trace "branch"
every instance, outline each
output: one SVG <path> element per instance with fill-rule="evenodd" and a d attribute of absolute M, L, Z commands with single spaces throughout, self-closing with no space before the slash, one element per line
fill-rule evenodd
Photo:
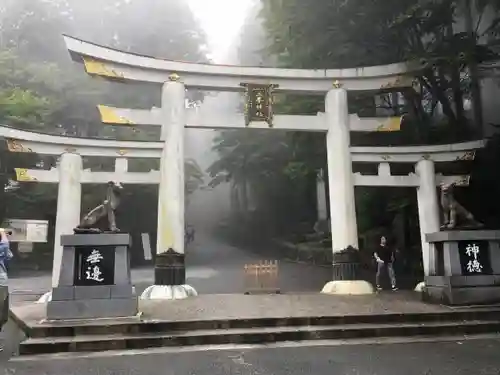
<path fill-rule="evenodd" d="M 477 35 L 478 33 L 479 28 L 484 14 L 484 10 L 479 16 L 474 30 L 474 34 Z"/>
<path fill-rule="evenodd" d="M 437 105 L 439 102 L 437 100 L 433 99 L 432 101 L 431 108 L 431 114 L 434 114 L 435 108 L 436 110 Z"/>
<path fill-rule="evenodd" d="M 500 17 L 497 17 L 497 18 L 493 20 L 489 26 L 481 33 L 480 37 L 482 37 L 489 33 L 500 24 Z"/>
<path fill-rule="evenodd" d="M 443 112 L 452 122 L 456 122 L 457 120 L 456 116 L 451 106 L 447 97 L 444 92 L 439 85 L 433 74 L 434 73 L 431 69 L 430 73 L 426 76 L 428 83 L 423 76 L 419 77 L 420 82 L 433 94 L 435 98 L 437 98 L 442 105 Z"/>

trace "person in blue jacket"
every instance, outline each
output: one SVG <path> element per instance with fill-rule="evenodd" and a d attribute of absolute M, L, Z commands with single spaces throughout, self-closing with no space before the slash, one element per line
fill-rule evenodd
<path fill-rule="evenodd" d="M 12 259 L 13 255 L 10 249 L 10 246 L 7 234 L 3 228 L 0 228 L 0 308 L 1 306 L 0 315 L 0 332 L 4 324 L 8 321 L 9 309 L 9 302 L 8 281 L 7 264 L 10 259 Z"/>

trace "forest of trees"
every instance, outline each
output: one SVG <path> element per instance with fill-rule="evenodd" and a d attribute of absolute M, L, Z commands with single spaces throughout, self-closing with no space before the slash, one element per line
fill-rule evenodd
<path fill-rule="evenodd" d="M 296 0 L 260 0 L 260 23 L 250 18 L 242 31 L 240 55 L 242 65 L 274 65 L 297 68 L 347 68 L 378 65 L 404 61 L 417 61 L 425 66 L 415 77 L 413 87 L 396 95 L 384 93 L 349 93 L 350 113 L 357 113 L 361 116 L 375 116 L 382 110 L 385 115 L 404 115 L 401 132 L 387 134 L 352 134 L 352 145 L 396 145 L 449 143 L 481 138 L 484 127 L 492 124 L 483 124 L 479 91 L 478 64 L 497 59 L 498 37 L 500 30 L 500 1 L 496 0 L 376 0 L 367 2 L 362 0 L 333 1 L 311 0 L 307 2 Z M 214 147 L 221 157 L 210 169 L 213 185 L 226 180 L 241 186 L 240 219 L 250 223 L 239 228 L 258 228 L 259 232 L 274 236 L 295 237 L 304 225 L 310 232 L 316 219 L 315 202 L 315 181 L 319 170 L 326 171 L 326 155 L 324 135 L 311 133 L 283 133 L 275 134 L 239 131 L 219 132 Z M 391 228 L 396 217 L 404 217 L 412 245 L 419 246 L 418 216 L 414 189 L 356 188 L 358 227 L 360 235 Z M 474 164 L 458 166 L 465 172 L 473 171 L 471 186 L 461 193 L 461 199 L 488 225 L 500 225 L 500 204 L 493 198 L 500 185 L 500 175 L 491 172 L 500 159 L 499 141 L 494 137 L 485 150 L 479 153 Z M 314 114 L 324 110 L 324 97 L 290 96 L 277 97 L 276 113 Z M 245 209 L 247 190 L 251 190 L 256 209 L 252 213 Z M 492 198 L 486 204 L 485 196 Z"/>
<path fill-rule="evenodd" d="M 153 127 L 115 127 L 101 124 L 96 105 L 101 104 L 135 108 L 149 108 L 159 105 L 160 87 L 137 84 L 111 83 L 86 76 L 82 67 L 72 61 L 64 45 L 62 34 L 67 34 L 100 44 L 138 53 L 171 59 L 198 62 L 206 62 L 204 35 L 185 0 L 149 0 L 147 8 L 138 0 L 93 0 L 84 2 L 77 0 L 4 0 L 0 6 L 0 124 L 35 131 L 72 136 L 143 140 L 157 140 L 160 129 Z M 0 220 L 8 217 L 49 220 L 51 225 L 55 224 L 57 186 L 49 184 L 12 184 L 13 168 L 36 166 L 48 169 L 56 164 L 56 157 L 9 153 L 3 148 L 0 152 Z M 127 186 L 122 206 L 134 211 L 136 215 L 121 215 L 119 226 L 125 230 L 134 227 L 134 233 L 149 232 L 156 229 L 157 186 Z M 203 174 L 194 160 L 186 160 L 186 187 L 188 194 L 203 183 Z M 102 186 L 85 186 L 82 201 L 82 213 L 94 206 L 102 199 Z M 114 160 L 101 158 L 85 158 L 83 167 L 95 170 L 112 170 Z M 131 160 L 130 169 L 136 171 L 147 171 L 158 168 L 158 160 Z M 50 266 L 52 258 L 38 249 L 35 253 Z M 51 239 L 43 250 L 50 253 L 54 244 Z"/>
<path fill-rule="evenodd" d="M 352 145 L 400 145 L 454 142 L 482 137 L 485 125 L 482 118 L 478 64 L 497 59 L 500 0 L 332 0 L 255 0 L 256 5 L 243 28 L 239 52 L 242 65 L 263 65 L 300 68 L 345 68 L 376 65 L 405 61 L 417 61 L 425 66 L 415 77 L 413 88 L 398 93 L 372 93 L 349 93 L 349 111 L 360 116 L 405 115 L 401 131 L 388 134 L 352 134 Z M 115 127 L 101 124 L 96 109 L 97 104 L 136 108 L 159 106 L 159 86 L 112 83 L 86 76 L 81 67 L 71 61 L 60 36 L 64 33 L 100 44 L 154 57 L 196 62 L 207 62 L 205 37 L 185 0 L 148 0 L 147 8 L 138 0 L 4 0 L 0 6 L 0 124 L 36 131 L 73 136 L 144 140 L 156 140 L 159 129 L 152 127 Z M 284 236 L 311 231 L 316 219 L 316 177 L 320 170 L 327 172 L 324 135 L 312 133 L 221 131 L 214 141 L 214 150 L 220 157 L 209 169 L 212 186 L 228 181 L 240 191 L 236 223 L 239 228 L 263 237 Z M 0 156 L 0 217 L 33 218 L 55 221 L 56 186 L 40 184 L 16 184 L 11 181 L 14 167 L 40 167 L 48 169 L 56 164 L 56 158 L 9 153 L 2 147 Z M 411 189 L 356 189 L 359 235 L 390 226 L 398 215 L 405 217 L 413 244 L 419 244 L 415 192 Z M 472 165 L 461 166 L 468 172 L 472 170 L 472 183 L 462 197 L 479 219 L 491 226 L 500 225 L 500 203 L 493 196 L 500 187 L 500 177 L 495 168 L 500 160 L 499 142 L 494 136 Z M 133 228 L 135 233 L 150 232 L 156 225 L 157 188 L 153 186 L 128 187 L 123 205 L 138 214 L 123 216 L 122 229 Z M 277 95 L 276 113 L 313 114 L 323 110 L 324 97 L 289 95 Z M 203 183 L 203 173 L 193 160 L 186 160 L 186 190 L 191 193 Z M 83 212 L 95 205 L 100 198 L 99 187 L 85 185 L 82 207 Z M 85 158 L 85 167 L 103 171 L 112 168 L 111 159 Z M 134 171 L 146 171 L 156 167 L 157 161 L 136 160 L 130 165 Z M 193 100 L 201 98 L 200 93 L 188 92 Z M 45 250 L 50 253 L 52 244 L 48 243 Z M 132 199 L 140 191 L 141 199 Z"/>

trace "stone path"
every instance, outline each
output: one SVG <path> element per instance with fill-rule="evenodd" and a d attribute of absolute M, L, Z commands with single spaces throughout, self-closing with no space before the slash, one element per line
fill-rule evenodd
<path fill-rule="evenodd" d="M 253 263 L 265 258 L 265 257 L 237 247 L 231 246 L 215 240 L 209 236 L 197 233 L 196 240 L 186 251 L 186 263 L 187 283 L 193 286 L 199 294 L 244 293 L 243 267 L 247 263 Z M 326 282 L 330 280 L 331 272 L 329 268 L 305 264 L 299 264 L 282 261 L 280 265 L 280 287 L 285 292 L 315 292 L 320 291 Z M 48 274 L 31 277 L 11 278 L 10 283 L 11 301 L 13 305 L 28 301 L 35 301 L 51 288 L 51 278 Z M 139 294 L 153 282 L 153 268 L 144 268 L 132 270 L 132 279 Z"/>

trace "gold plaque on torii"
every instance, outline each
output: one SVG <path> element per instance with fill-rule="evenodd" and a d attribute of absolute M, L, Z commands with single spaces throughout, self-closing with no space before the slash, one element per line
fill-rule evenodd
<path fill-rule="evenodd" d="M 273 103 L 273 94 L 272 92 L 274 88 L 278 87 L 278 85 L 272 84 L 263 84 L 241 83 L 241 86 L 246 88 L 245 107 L 245 118 L 246 126 L 249 126 L 250 122 L 257 121 L 261 122 L 263 121 L 268 123 L 269 127 L 273 127 L 273 111 L 272 107 Z"/>

